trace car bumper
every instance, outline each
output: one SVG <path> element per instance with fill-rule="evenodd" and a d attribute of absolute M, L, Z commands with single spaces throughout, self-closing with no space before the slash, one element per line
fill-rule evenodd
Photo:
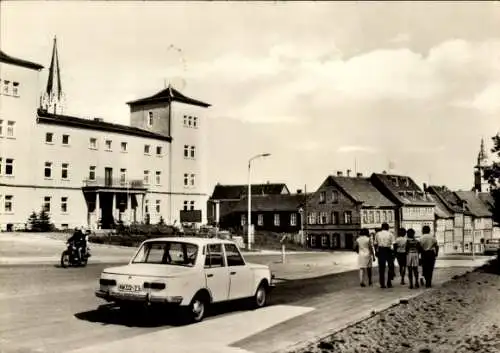
<path fill-rule="evenodd" d="M 109 302 L 118 302 L 116 301 L 125 302 L 133 302 L 144 303 L 159 304 L 180 305 L 182 301 L 183 297 L 170 297 L 158 296 L 152 295 L 148 293 L 137 293 L 117 292 L 113 292 L 98 290 L 94 293 L 96 297 L 103 299 Z"/>

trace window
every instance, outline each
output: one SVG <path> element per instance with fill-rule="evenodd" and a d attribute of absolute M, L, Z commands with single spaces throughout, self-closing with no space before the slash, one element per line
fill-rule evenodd
<path fill-rule="evenodd" d="M 149 212 L 149 200 L 146 199 L 144 202 L 145 206 L 145 213 L 148 214 Z"/>
<path fill-rule="evenodd" d="M 189 116 L 188 119 L 188 126 L 191 127 L 192 125 L 192 116 Z"/>
<path fill-rule="evenodd" d="M 13 210 L 13 196 L 11 195 L 5 195 L 4 200 L 4 208 L 5 212 L 12 212 Z"/>
<path fill-rule="evenodd" d="M 321 193 L 320 191 L 320 198 L 319 202 L 321 203 L 325 203 L 326 197 L 326 192 L 322 191 Z"/>
<path fill-rule="evenodd" d="M 193 127 L 197 128 L 198 124 L 198 119 L 197 117 L 193 117 Z"/>
<path fill-rule="evenodd" d="M 127 142 L 121 142 L 121 151 L 123 152 L 127 152 L 128 145 Z"/>
<path fill-rule="evenodd" d="M 332 212 L 331 217 L 332 215 L 332 224 L 339 224 L 339 212 Z"/>
<path fill-rule="evenodd" d="M 93 149 L 97 149 L 97 139 L 95 138 L 90 138 L 89 141 L 89 148 Z"/>
<path fill-rule="evenodd" d="M 308 219 L 308 224 L 315 224 L 316 222 L 316 214 L 315 212 L 311 212 L 310 214 L 309 212 Z"/>
<path fill-rule="evenodd" d="M 183 117 L 183 123 L 184 127 L 187 127 L 187 117 L 185 114 Z"/>
<path fill-rule="evenodd" d="M 90 166 L 89 169 L 89 180 L 95 180 L 96 176 L 95 174 L 96 168 L 96 166 Z"/>
<path fill-rule="evenodd" d="M 15 173 L 13 171 L 14 167 L 13 165 L 14 163 L 14 159 L 8 158 L 6 159 L 5 168 L 5 175 L 11 176 Z"/>
<path fill-rule="evenodd" d="M 63 179 L 67 179 L 69 178 L 68 173 L 69 164 L 68 163 L 64 163 L 62 164 L 61 177 Z"/>
<path fill-rule="evenodd" d="M 362 210 L 363 218 L 363 223 L 368 224 L 369 222 L 368 215 L 368 211 L 366 210 Z"/>
<path fill-rule="evenodd" d="M 195 174 L 191 174 L 190 177 L 190 185 L 193 186 L 195 185 Z"/>
<path fill-rule="evenodd" d="M 377 224 L 381 222 L 380 215 L 380 211 L 374 211 L 375 215 L 375 223 L 377 223 Z"/>
<path fill-rule="evenodd" d="M 144 145 L 144 153 L 146 154 L 150 154 L 150 145 Z"/>
<path fill-rule="evenodd" d="M 63 213 L 67 213 L 68 211 L 68 206 L 67 201 L 68 203 L 68 198 L 66 197 L 61 197 L 61 212 Z"/>
<path fill-rule="evenodd" d="M 246 224 L 246 218 L 245 214 L 242 214 L 240 220 L 241 226 L 245 226 Z"/>
<path fill-rule="evenodd" d="M 156 155 L 161 156 L 162 154 L 162 146 L 157 146 L 156 149 Z"/>
<path fill-rule="evenodd" d="M 369 223 L 371 224 L 375 223 L 374 220 L 374 211 L 370 210 L 368 215 L 369 217 Z"/>
<path fill-rule="evenodd" d="M 352 215 L 351 211 L 345 211 L 344 214 L 344 223 L 347 224 L 351 224 L 352 222 Z"/>
<path fill-rule="evenodd" d="M 326 237 L 325 235 L 321 237 L 321 246 L 323 247 L 327 247 L 328 243 L 328 240 L 327 235 Z"/>
<path fill-rule="evenodd" d="M 296 213 L 292 213 L 290 216 L 290 225 L 292 226 L 296 226 L 297 224 L 297 215 Z"/>
<path fill-rule="evenodd" d="M 110 140 L 106 140 L 105 143 L 105 147 L 107 151 L 111 151 L 112 149 L 112 141 Z"/>
<path fill-rule="evenodd" d="M 7 124 L 7 137 L 14 137 L 14 130 L 15 122 L 13 121 L 8 121 Z"/>
<path fill-rule="evenodd" d="M 327 219 L 327 213 L 325 212 L 321 212 L 320 215 L 320 224 L 327 224 L 328 220 Z"/>
<path fill-rule="evenodd" d="M 159 214 L 161 209 L 161 200 L 156 200 L 156 213 Z"/>
<path fill-rule="evenodd" d="M 47 212 L 50 212 L 51 197 L 49 196 L 45 196 L 47 197 L 44 197 L 43 209 Z"/>
<path fill-rule="evenodd" d="M 224 244 L 226 255 L 226 256 L 227 261 L 226 262 L 228 266 L 242 266 L 246 265 L 238 249 L 235 244 Z"/>
<path fill-rule="evenodd" d="M 186 211 L 188 210 L 188 201 L 184 201 L 184 206 L 183 210 Z"/>
<path fill-rule="evenodd" d="M 338 203 L 339 195 L 338 196 L 338 191 L 334 190 L 331 195 L 332 197 L 332 203 Z"/>
<path fill-rule="evenodd" d="M 19 83 L 17 82 L 13 82 L 13 88 L 12 93 L 13 91 L 13 96 L 19 97 Z"/>
<path fill-rule="evenodd" d="M 263 214 L 258 214 L 257 223 L 260 226 L 264 225 L 263 224 Z"/>
<path fill-rule="evenodd" d="M 184 145 L 184 157 L 187 158 L 189 157 L 189 147 L 188 145 Z"/>
<path fill-rule="evenodd" d="M 161 185 L 161 171 L 156 171 L 156 175 L 155 182 L 156 180 L 156 185 Z"/>
<path fill-rule="evenodd" d="M 4 84 L 3 91 L 4 94 L 9 95 L 10 93 L 9 86 L 10 88 L 10 81 L 6 80 L 4 80 Z"/>
<path fill-rule="evenodd" d="M 190 156 L 191 158 L 195 158 L 195 146 L 191 146 L 190 149 Z"/>
<path fill-rule="evenodd" d="M 274 214 L 274 226 L 280 226 L 280 215 L 278 214 Z"/>
<path fill-rule="evenodd" d="M 194 201 L 190 201 L 190 210 L 193 211 L 194 209 Z"/>
<path fill-rule="evenodd" d="M 43 174 L 46 178 L 50 178 L 52 175 L 52 162 L 45 162 L 45 167 L 44 174 Z"/>
<path fill-rule="evenodd" d="M 120 171 L 120 184 L 126 184 L 126 178 L 127 170 L 125 168 L 121 168 Z"/>
<path fill-rule="evenodd" d="M 145 170 L 144 173 L 144 182 L 145 184 L 149 184 L 149 170 Z"/>
<path fill-rule="evenodd" d="M 69 135 L 64 134 L 63 136 L 62 134 L 62 144 L 64 145 L 68 145 L 69 143 Z"/>
<path fill-rule="evenodd" d="M 154 116 L 152 111 L 149 111 L 148 114 L 148 125 L 150 128 L 153 124 Z"/>
<path fill-rule="evenodd" d="M 225 266 L 222 248 L 222 244 L 211 244 L 207 245 L 207 250 L 205 263 L 205 267 L 210 268 L 223 267 Z"/>
<path fill-rule="evenodd" d="M 380 211 L 381 215 L 381 222 L 383 223 L 388 221 L 387 218 L 386 211 Z"/>
<path fill-rule="evenodd" d="M 45 142 L 48 143 L 53 143 L 53 133 L 47 132 L 45 138 Z"/>

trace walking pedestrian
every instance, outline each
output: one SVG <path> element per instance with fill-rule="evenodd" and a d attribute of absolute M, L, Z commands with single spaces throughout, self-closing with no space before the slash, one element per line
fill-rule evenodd
<path fill-rule="evenodd" d="M 356 240 L 355 249 L 358 254 L 358 260 L 360 284 L 361 287 L 365 287 L 365 277 L 367 277 L 369 286 L 373 285 L 372 284 L 372 264 L 374 256 L 373 243 L 370 237 L 368 229 L 364 228 L 360 230 L 360 236 Z"/>
<path fill-rule="evenodd" d="M 416 289 L 420 287 L 418 279 L 419 275 L 418 271 L 419 263 L 419 254 L 421 251 L 421 249 L 419 241 L 415 239 L 415 231 L 411 228 L 407 230 L 406 253 L 407 258 L 406 263 L 408 268 L 409 288 L 412 289 L 414 288 L 414 282 Z"/>
<path fill-rule="evenodd" d="M 387 223 L 383 223 L 381 228 L 383 229 L 375 234 L 375 244 L 379 267 L 379 280 L 381 288 L 392 288 L 392 281 L 394 274 L 394 267 L 393 256 L 392 252 L 395 241 L 393 234 L 389 230 L 389 226 Z M 386 285 L 385 278 L 385 270 L 386 266 L 388 267 L 387 283 Z"/>
<path fill-rule="evenodd" d="M 422 260 L 422 270 L 426 288 L 432 288 L 432 280 L 436 257 L 438 256 L 439 251 L 439 247 L 436 239 L 431 233 L 429 226 L 425 225 L 422 229 L 423 234 L 420 239 L 420 242 L 422 250 L 421 258 Z"/>
<path fill-rule="evenodd" d="M 396 242 L 394 246 L 394 252 L 398 263 L 401 280 L 401 285 L 405 285 L 406 261 L 407 256 L 406 249 L 407 238 L 406 237 L 406 228 L 400 228 L 398 232 L 398 237 L 396 238 Z"/>

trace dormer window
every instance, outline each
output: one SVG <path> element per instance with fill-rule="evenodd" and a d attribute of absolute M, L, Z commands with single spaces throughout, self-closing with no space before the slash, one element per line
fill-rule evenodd
<path fill-rule="evenodd" d="M 396 177 L 392 177 L 392 182 L 397 188 L 399 185 L 398 178 Z"/>
<path fill-rule="evenodd" d="M 406 178 L 404 179 L 406 187 L 409 187 L 410 183 L 409 178 Z"/>
<path fill-rule="evenodd" d="M 148 125 L 150 128 L 153 124 L 153 113 L 154 112 L 150 111 L 148 113 Z"/>
<path fill-rule="evenodd" d="M 399 191 L 398 193 L 401 197 L 405 197 L 406 196 L 404 191 Z"/>

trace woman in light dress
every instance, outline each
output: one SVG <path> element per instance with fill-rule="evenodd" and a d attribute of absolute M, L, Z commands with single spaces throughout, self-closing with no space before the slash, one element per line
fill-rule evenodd
<path fill-rule="evenodd" d="M 419 241 L 415 239 L 415 231 L 411 228 L 407 230 L 407 240 L 406 244 L 407 262 L 406 264 L 408 269 L 409 284 L 409 288 L 412 289 L 415 282 L 415 287 L 419 289 L 419 284 L 418 280 L 419 274 L 418 275 L 419 259 L 419 255 L 421 251 L 421 247 Z"/>
<path fill-rule="evenodd" d="M 372 265 L 374 257 L 375 257 L 372 238 L 371 240 L 368 229 L 363 228 L 360 232 L 360 236 L 356 240 L 356 251 L 358 254 L 358 265 L 360 270 L 359 274 L 360 278 L 360 283 L 361 287 L 365 287 L 365 277 L 369 278 L 368 279 L 368 285 L 371 286 L 372 284 Z"/>

